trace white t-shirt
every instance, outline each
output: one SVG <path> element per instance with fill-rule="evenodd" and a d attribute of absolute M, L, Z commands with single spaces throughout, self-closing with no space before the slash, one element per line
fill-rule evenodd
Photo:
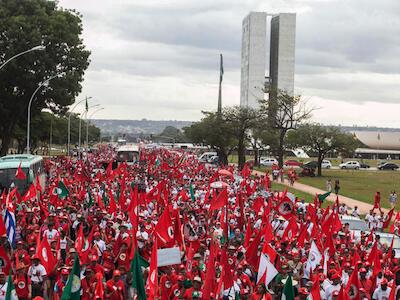
<path fill-rule="evenodd" d="M 94 244 L 97 245 L 98 251 L 98 256 L 102 256 L 102 254 L 106 249 L 106 245 L 104 241 L 100 239 L 99 241 L 95 240 L 94 239 Z"/>
<path fill-rule="evenodd" d="M 28 271 L 28 276 L 30 276 L 32 282 L 35 283 L 39 283 L 43 282 L 43 276 L 46 276 L 47 274 L 47 273 L 43 265 L 39 263 L 36 267 L 35 265 L 30 266 L 30 267 Z"/>
<path fill-rule="evenodd" d="M 391 290 L 391 288 L 389 287 L 384 291 L 379 287 L 374 291 L 372 299 L 377 300 L 385 300 L 389 299 L 390 294 Z"/>
<path fill-rule="evenodd" d="M 50 245 L 52 241 L 56 240 L 59 234 L 57 230 L 55 229 L 51 229 L 53 230 L 46 229 L 44 232 L 43 236 L 47 236 L 47 238 Z"/>
<path fill-rule="evenodd" d="M 339 284 L 335 285 L 330 285 L 326 288 L 325 293 L 325 299 L 330 300 L 332 300 L 332 295 L 334 291 L 340 291 L 341 287 L 341 285 Z"/>
<path fill-rule="evenodd" d="M 146 231 L 140 232 L 142 231 L 137 231 L 136 237 L 139 238 L 140 238 L 146 241 L 148 240 L 148 233 Z M 144 242 L 137 240 L 138 246 L 140 249 L 144 247 Z"/>

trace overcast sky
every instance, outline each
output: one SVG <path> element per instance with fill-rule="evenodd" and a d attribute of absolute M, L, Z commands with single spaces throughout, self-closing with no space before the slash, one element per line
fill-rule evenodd
<path fill-rule="evenodd" d="M 400 0 L 394 0 L 156 0 L 59 0 L 61 7 L 77 9 L 83 15 L 84 39 L 88 49 L 92 51 L 91 62 L 83 83 L 83 91 L 79 98 L 93 96 L 93 103 L 100 103 L 105 109 L 96 114 L 95 118 L 132 119 L 157 119 L 198 120 L 201 116 L 201 110 L 215 110 L 217 103 L 219 67 L 219 53 L 223 53 L 225 72 L 223 87 L 223 105 L 238 105 L 240 94 L 240 56 L 242 19 L 251 11 L 265 11 L 269 13 L 288 12 L 297 12 L 295 89 L 297 93 L 308 99 L 311 106 L 320 108 L 313 113 L 313 120 L 327 124 L 360 125 L 400 127 Z"/>

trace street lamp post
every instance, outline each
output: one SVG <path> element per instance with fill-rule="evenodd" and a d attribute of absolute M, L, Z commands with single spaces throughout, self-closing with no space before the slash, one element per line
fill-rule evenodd
<path fill-rule="evenodd" d="M 81 134 L 82 128 L 81 130 L 82 124 L 82 119 L 84 114 L 86 119 L 87 113 L 90 108 L 92 108 L 100 106 L 100 104 L 97 104 L 89 107 L 88 106 L 88 110 L 87 111 L 85 107 L 85 111 L 81 114 L 79 115 L 81 115 L 79 127 L 79 135 L 78 140 L 79 138 L 78 144 L 79 152 L 80 154 L 81 142 Z"/>
<path fill-rule="evenodd" d="M 30 117 L 31 105 L 36 94 L 43 86 L 47 86 L 50 81 L 55 78 L 59 77 L 62 73 L 59 73 L 47 79 L 38 85 L 38 86 L 32 95 L 30 99 L 28 104 L 27 123 L 27 147 L 26 145 L 27 150 L 27 154 L 30 154 Z"/>
<path fill-rule="evenodd" d="M 36 46 L 30 49 L 19 53 L 13 56 L 3 63 L 0 67 L 1 70 L 7 63 L 8 63 L 12 60 L 20 56 L 33 51 L 38 51 L 45 50 L 46 48 L 45 46 L 41 45 L 37 46 Z"/>
<path fill-rule="evenodd" d="M 89 117 L 88 119 L 87 117 L 86 126 L 86 143 L 87 147 L 89 146 L 88 139 L 88 129 L 90 120 L 94 114 L 102 110 L 104 110 L 104 108 L 100 107 L 102 108 L 99 108 L 92 113 Z"/>
<path fill-rule="evenodd" d="M 71 123 L 70 125 L 71 120 L 71 116 L 74 109 L 81 103 L 86 100 L 86 101 L 92 98 L 93 97 L 85 97 L 85 98 L 75 104 L 75 106 L 69 111 L 68 118 L 68 136 L 67 151 L 67 155 L 71 154 L 70 153 L 70 149 L 71 133 Z"/>

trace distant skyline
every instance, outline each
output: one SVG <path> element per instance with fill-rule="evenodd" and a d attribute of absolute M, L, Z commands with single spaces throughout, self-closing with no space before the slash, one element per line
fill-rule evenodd
<path fill-rule="evenodd" d="M 59 0 L 60 7 L 75 9 L 83 15 L 84 41 L 88 49 L 92 51 L 90 66 L 86 74 L 80 99 L 87 95 L 93 97 L 93 103 L 100 103 L 105 109 L 93 115 L 98 119 L 141 119 L 166 120 L 170 119 L 196 121 L 202 117 L 201 110 L 215 110 L 217 106 L 219 66 L 219 52 L 224 54 L 223 105 L 239 105 L 240 93 L 240 57 L 242 19 L 251 11 L 265 11 L 269 13 L 288 12 L 297 12 L 295 92 L 308 100 L 310 106 L 319 108 L 314 112 L 312 120 L 326 124 L 360 125 L 400 127 L 400 17 L 400 1 L 394 0 L 377 1 L 367 0 L 276 0 L 268 2 L 260 0 L 221 0 L 217 1 L 157 0 L 138 1 L 134 0 L 103 1 L 93 0 Z"/>

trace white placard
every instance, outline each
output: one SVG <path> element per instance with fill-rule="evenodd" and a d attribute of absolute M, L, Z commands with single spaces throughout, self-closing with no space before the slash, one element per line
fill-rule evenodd
<path fill-rule="evenodd" d="M 157 257 L 158 267 L 166 266 L 169 265 L 180 264 L 181 262 L 181 255 L 179 247 L 174 247 L 172 248 L 158 249 L 157 252 Z"/>

